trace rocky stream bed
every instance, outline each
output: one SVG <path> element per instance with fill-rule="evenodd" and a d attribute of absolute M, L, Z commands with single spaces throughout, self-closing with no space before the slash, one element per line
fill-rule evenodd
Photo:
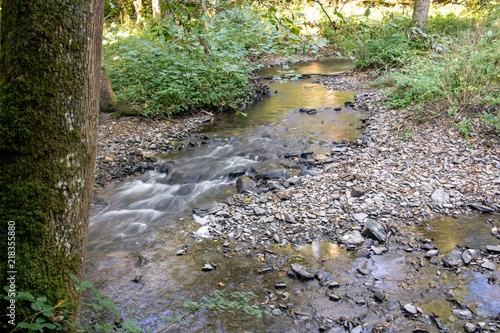
<path fill-rule="evenodd" d="M 496 332 L 500 330 L 500 162 L 498 138 L 475 136 L 468 140 L 464 139 L 456 128 L 438 120 L 419 125 L 409 125 L 408 112 L 391 110 L 379 103 L 385 98 L 382 93 L 367 89 L 343 107 L 367 109 L 369 114 L 363 120 L 363 134 L 358 140 L 322 143 L 330 152 L 322 155 L 306 151 L 283 151 L 280 165 L 271 171 L 259 174 L 249 167 L 233 174 L 239 192 L 222 201 L 209 202 L 194 209 L 196 220 L 203 225 L 190 234 L 193 243 L 179 244 L 174 253 L 166 254 L 180 258 L 197 246 L 196 240 L 215 240 L 215 245 L 204 245 L 224 257 L 247 257 L 255 260 L 257 278 L 263 281 L 266 296 L 260 307 L 267 311 L 266 330 L 243 325 L 227 331 L 282 332 L 272 324 L 287 317 L 291 325 L 288 332 Z M 191 134 L 206 123 L 217 121 L 217 116 L 206 111 L 193 116 L 167 122 L 133 118 L 114 119 L 101 114 L 96 184 L 107 186 L 107 182 L 150 170 L 162 173 L 169 173 L 168 161 L 157 156 L 188 147 L 205 145 L 206 134 Z M 434 228 L 428 221 L 439 216 L 465 220 L 467 215 L 477 217 L 489 236 L 485 244 L 475 247 L 462 243 L 451 249 L 440 248 L 440 243 L 424 234 Z M 344 257 L 353 256 L 356 264 L 343 266 L 340 258 L 321 255 L 318 263 L 287 259 L 280 250 L 288 248 L 297 251 L 311 245 L 328 244 L 330 251 L 342 251 Z M 318 78 L 320 82 L 337 90 L 364 87 L 359 74 L 348 74 Z M 458 296 L 465 278 L 484 280 L 484 300 L 467 300 Z M 224 265 L 207 260 L 197 268 L 208 274 L 223 269 Z M 438 298 L 443 301 L 437 307 L 446 307 L 446 311 L 420 305 Z M 181 326 L 157 326 L 157 331 L 182 331 Z M 221 332 L 226 330 L 200 328 L 200 332 Z M 379 264 L 384 261 L 392 263 L 390 269 Z M 325 300 L 315 304 L 315 298 Z"/>

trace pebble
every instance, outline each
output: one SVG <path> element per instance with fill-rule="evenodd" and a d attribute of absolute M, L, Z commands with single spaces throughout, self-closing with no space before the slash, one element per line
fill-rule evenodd
<path fill-rule="evenodd" d="M 416 307 L 413 305 L 408 303 L 403 306 L 404 310 L 409 313 L 414 315 L 418 312 Z"/>

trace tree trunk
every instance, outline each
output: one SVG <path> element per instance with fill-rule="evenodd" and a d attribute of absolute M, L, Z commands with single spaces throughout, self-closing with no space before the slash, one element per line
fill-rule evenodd
<path fill-rule="evenodd" d="M 413 13 L 412 18 L 412 26 L 425 30 L 427 24 L 428 12 L 429 12 L 430 0 L 415 0 Z"/>
<path fill-rule="evenodd" d="M 152 14 L 153 18 L 157 18 L 161 17 L 161 13 L 160 0 L 152 0 Z"/>
<path fill-rule="evenodd" d="M 107 75 L 104 63 L 104 59 L 101 59 L 100 84 L 100 111 L 108 113 L 115 112 L 118 106 L 118 100 L 112 88 Z"/>
<path fill-rule="evenodd" d="M 24 290 L 38 296 L 46 296 L 51 304 L 64 300 L 78 306 L 79 296 L 68 276 L 71 272 L 81 278 L 94 180 L 97 121 L 99 102 L 99 79 L 101 56 L 103 9 L 102 0 L 2 0 L 0 46 L 0 232 L 1 261 L 8 264 L 8 270 L 0 269 L 0 280 L 5 285 L 8 277 L 15 277 L 15 291 Z M 16 303 L 18 316 L 22 304 Z M 15 238 L 7 240 L 7 234 Z M 15 318 L 16 323 L 24 318 Z"/>
<path fill-rule="evenodd" d="M 142 13 L 143 7 L 142 0 L 134 0 L 134 2 L 133 2 L 136 14 L 136 23 L 139 24 L 143 21 L 143 18 Z"/>

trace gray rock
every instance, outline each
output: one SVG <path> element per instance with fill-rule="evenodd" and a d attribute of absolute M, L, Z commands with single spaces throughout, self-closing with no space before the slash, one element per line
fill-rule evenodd
<path fill-rule="evenodd" d="M 249 177 L 248 176 L 244 176 L 237 179 L 236 184 L 238 193 L 242 193 L 246 191 L 252 191 L 257 185 L 255 181 Z"/>
<path fill-rule="evenodd" d="M 208 264 L 208 263 L 204 265 L 201 270 L 204 271 L 211 271 L 216 269 L 216 267 L 211 264 Z"/>
<path fill-rule="evenodd" d="M 380 302 L 384 301 L 386 296 L 385 295 L 384 291 L 378 288 L 374 288 L 372 291 L 375 299 Z"/>
<path fill-rule="evenodd" d="M 439 189 L 435 191 L 434 191 L 431 196 L 432 200 L 436 203 L 444 204 L 445 203 L 449 203 L 450 201 L 450 196 L 448 192 L 447 192 L 443 189 Z"/>
<path fill-rule="evenodd" d="M 357 230 L 353 230 L 341 236 L 340 242 L 341 242 L 347 245 L 359 245 L 364 243 L 364 239 L 360 232 Z"/>
<path fill-rule="evenodd" d="M 464 325 L 464 327 L 465 331 L 469 333 L 472 333 L 476 331 L 477 327 L 477 326 L 472 323 L 469 322 Z"/>
<path fill-rule="evenodd" d="M 254 211 L 255 215 L 263 215 L 267 213 L 267 211 L 266 210 L 259 207 L 254 207 Z"/>
<path fill-rule="evenodd" d="M 500 245 L 486 245 L 486 250 L 489 252 L 496 253 L 500 253 Z"/>
<path fill-rule="evenodd" d="M 291 267 L 296 276 L 301 280 L 309 280 L 314 279 L 314 275 L 309 272 L 306 268 L 299 264 L 295 263 L 290 265 L 292 266 Z"/>
<path fill-rule="evenodd" d="M 364 213 L 355 213 L 353 214 L 352 215 L 352 216 L 355 220 L 359 222 L 363 222 L 368 216 L 368 214 Z"/>
<path fill-rule="evenodd" d="M 432 250 L 427 251 L 425 257 L 430 258 L 437 256 L 439 253 L 439 251 L 434 249 Z"/>
<path fill-rule="evenodd" d="M 267 172 L 261 175 L 262 179 L 268 180 L 277 179 L 285 179 L 290 178 L 290 176 L 288 170 L 284 169 L 280 170 L 271 171 Z"/>
<path fill-rule="evenodd" d="M 447 255 L 443 258 L 443 264 L 448 267 L 458 267 L 462 265 L 463 265 L 462 255 L 462 251 L 460 249 L 456 248 L 453 250 Z"/>
<path fill-rule="evenodd" d="M 368 219 L 365 224 L 365 225 L 361 234 L 366 237 L 373 239 L 381 243 L 385 242 L 387 238 L 387 233 L 384 227 L 372 219 Z"/>
<path fill-rule="evenodd" d="M 493 262 L 488 260 L 484 260 L 484 261 L 481 265 L 481 267 L 485 268 L 492 271 L 496 271 L 497 269 L 497 265 Z"/>
<path fill-rule="evenodd" d="M 493 213 L 495 210 L 490 207 L 474 203 L 470 203 L 469 206 L 484 213 Z"/>
<path fill-rule="evenodd" d="M 193 211 L 195 214 L 201 217 L 208 216 L 206 215 L 212 214 L 216 212 L 218 207 L 218 203 L 214 201 L 212 201 L 203 204 L 199 206 L 194 208 Z"/>
<path fill-rule="evenodd" d="M 404 310 L 411 314 L 417 314 L 418 310 L 417 309 L 414 305 L 408 303 L 403 306 Z"/>

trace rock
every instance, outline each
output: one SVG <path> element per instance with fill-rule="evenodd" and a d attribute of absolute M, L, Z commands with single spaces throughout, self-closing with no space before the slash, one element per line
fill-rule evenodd
<path fill-rule="evenodd" d="M 366 222 L 362 232 L 361 235 L 375 240 L 379 242 L 379 243 L 383 243 L 386 241 L 387 237 L 387 233 L 384 227 L 372 219 L 368 219 Z"/>
<path fill-rule="evenodd" d="M 282 311 L 279 309 L 275 309 L 271 312 L 273 316 L 278 316 L 282 314 Z"/>
<path fill-rule="evenodd" d="M 472 333 L 476 331 L 477 327 L 472 323 L 469 322 L 464 325 L 464 327 L 465 331 L 469 333 Z"/>
<path fill-rule="evenodd" d="M 427 251 L 425 257 L 427 258 L 431 258 L 437 256 L 439 253 L 439 251 L 434 249 L 432 250 Z"/>
<path fill-rule="evenodd" d="M 326 287 L 327 285 L 328 289 L 332 289 L 339 288 L 340 286 L 339 282 L 338 282 L 334 280 L 330 280 L 326 282 Z"/>
<path fill-rule="evenodd" d="M 259 177 L 265 180 L 280 179 L 285 179 L 290 178 L 290 176 L 288 170 L 282 169 L 284 170 L 280 170 L 270 171 L 258 176 Z"/>
<path fill-rule="evenodd" d="M 350 333 L 363 333 L 363 326 L 359 325 L 360 326 L 357 326 L 353 328 L 348 332 Z"/>
<path fill-rule="evenodd" d="M 288 286 L 284 283 L 278 283 L 276 284 L 275 285 L 275 289 L 286 289 L 287 287 Z"/>
<path fill-rule="evenodd" d="M 364 239 L 360 232 L 357 230 L 353 230 L 341 236 L 340 242 L 347 245 L 359 245 L 364 243 Z"/>
<path fill-rule="evenodd" d="M 367 192 L 358 188 L 353 188 L 351 191 L 351 196 L 354 197 L 359 198 L 357 197 L 361 197 Z"/>
<path fill-rule="evenodd" d="M 448 267 L 458 267 L 462 265 L 463 265 L 462 255 L 462 251 L 460 249 L 456 248 L 453 250 L 447 255 L 443 258 L 443 264 Z"/>
<path fill-rule="evenodd" d="M 355 220 L 359 222 L 363 222 L 368 216 L 368 214 L 364 213 L 355 213 L 353 214 L 352 215 L 352 216 Z"/>
<path fill-rule="evenodd" d="M 265 268 L 258 271 L 259 275 L 264 275 L 275 271 L 275 269 L 271 267 L 267 268 Z"/>
<path fill-rule="evenodd" d="M 212 201 L 203 204 L 197 207 L 193 208 L 193 212 L 197 215 L 201 217 L 204 217 L 210 214 L 212 214 L 216 212 L 218 207 L 218 203 L 214 201 Z"/>
<path fill-rule="evenodd" d="M 500 245 L 486 245 L 486 251 L 493 253 L 500 253 Z"/>
<path fill-rule="evenodd" d="M 254 207 L 254 211 L 255 215 L 263 215 L 267 213 L 267 211 L 266 210 L 259 207 Z"/>
<path fill-rule="evenodd" d="M 367 270 L 363 268 L 358 268 L 357 270 L 360 274 L 365 276 L 370 274 L 370 271 Z"/>
<path fill-rule="evenodd" d="M 442 204 L 449 203 L 450 201 L 450 196 L 448 192 L 447 192 L 443 189 L 439 189 L 435 191 L 434 191 L 431 196 L 432 200 L 436 203 Z"/>
<path fill-rule="evenodd" d="M 492 271 L 496 271 L 497 269 L 497 265 L 493 262 L 488 260 L 484 260 L 484 261 L 481 265 L 481 267 L 485 268 Z"/>
<path fill-rule="evenodd" d="M 208 263 L 204 265 L 201 270 L 204 271 L 211 271 L 216 269 L 217 268 L 213 265 Z"/>
<path fill-rule="evenodd" d="M 413 305 L 408 303 L 403 306 L 404 310 L 409 313 L 414 315 L 418 313 L 418 312 L 417 308 Z"/>
<path fill-rule="evenodd" d="M 290 265 L 292 266 L 291 267 L 298 279 L 299 278 L 301 280 L 309 280 L 314 279 L 314 275 L 307 271 L 306 267 L 305 269 L 302 265 L 295 263 Z"/>
<path fill-rule="evenodd" d="M 238 193 L 242 193 L 246 191 L 251 191 L 256 188 L 257 184 L 254 180 L 247 176 L 245 176 L 237 179 L 236 184 Z"/>
<path fill-rule="evenodd" d="M 484 213 L 493 213 L 495 210 L 487 206 L 482 205 L 473 203 L 472 202 L 469 206 Z"/>
<path fill-rule="evenodd" d="M 150 151 L 141 151 L 141 155 L 143 159 L 153 159 L 155 157 L 155 153 Z"/>
<path fill-rule="evenodd" d="M 463 262 L 467 265 L 470 264 L 470 263 L 474 258 L 475 251 L 473 250 L 467 250 L 469 249 L 462 251 L 462 258 Z"/>
<path fill-rule="evenodd" d="M 375 288 L 371 291 L 373 291 L 373 295 L 376 300 L 380 302 L 384 301 L 386 296 L 385 295 L 385 294 L 382 289 L 376 288 Z"/>

